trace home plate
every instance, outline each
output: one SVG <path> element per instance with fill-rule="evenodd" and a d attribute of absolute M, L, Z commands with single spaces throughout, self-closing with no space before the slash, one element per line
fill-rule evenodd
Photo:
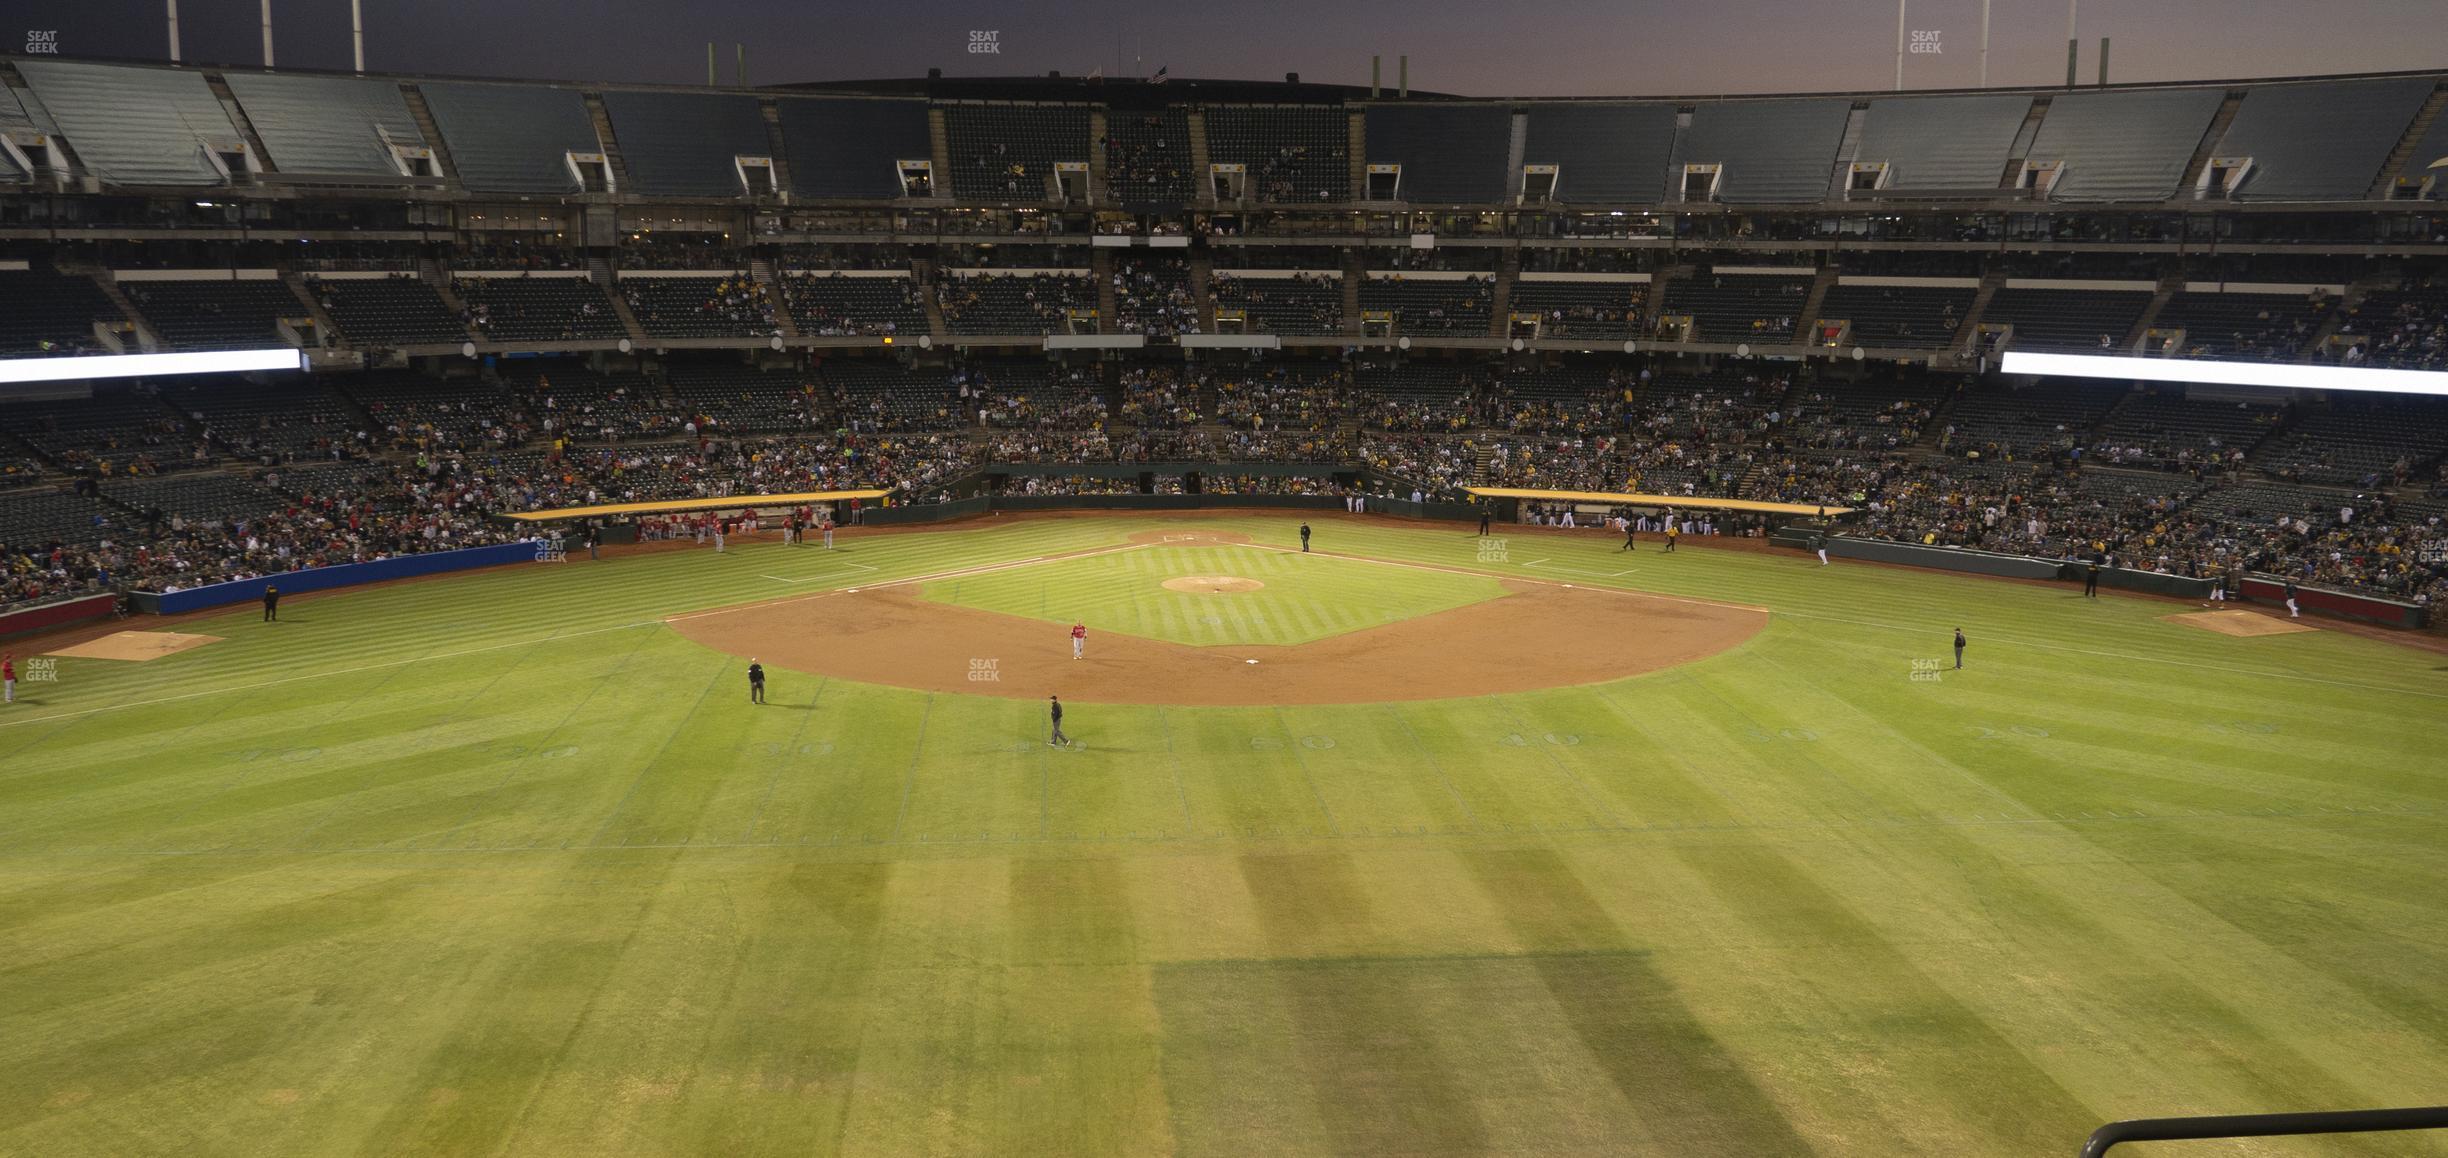
<path fill-rule="evenodd" d="M 222 640 L 215 636 L 165 632 L 122 631 L 80 644 L 48 653 L 52 655 L 143 662 Z"/>

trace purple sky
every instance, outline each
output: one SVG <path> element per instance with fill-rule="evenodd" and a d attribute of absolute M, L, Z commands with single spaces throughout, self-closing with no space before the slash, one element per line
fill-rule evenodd
<path fill-rule="evenodd" d="M 365 0 L 371 70 L 684 83 L 704 80 L 704 41 L 717 40 L 724 82 L 731 80 L 733 42 L 747 42 L 752 83 L 921 75 L 932 66 L 954 75 L 1127 73 L 1169 65 L 1172 76 L 1274 79 L 1291 70 L 1312 81 L 1366 83 L 1370 53 L 1383 53 L 1390 85 L 1396 54 L 1409 53 L 1414 87 L 1472 95 L 1661 95 L 1886 88 L 1892 84 L 1896 26 L 1893 0 L 1425 0 L 1323 4 L 1305 0 L 1240 0 L 1144 5 L 1117 0 L 939 0 L 888 4 L 754 0 Z M 2113 81 L 2223 78 L 2448 67 L 2448 0 L 2082 0 L 2083 80 L 2094 78 L 2098 38 L 2113 37 Z M 25 30 L 56 30 L 63 55 L 166 58 L 162 0 L 0 0 L 0 43 L 17 52 Z M 2066 7 L 2062 0 L 1994 0 L 1989 77 L 1993 84 L 2052 84 L 2063 80 Z M 1977 81 L 1981 0 L 1910 0 L 1909 28 L 1936 32 L 1938 53 L 1907 56 L 1907 88 L 1970 86 Z M 274 0 L 279 65 L 343 69 L 349 65 L 346 0 Z M 248 64 L 260 61 L 256 0 L 182 0 L 184 51 L 189 62 Z M 971 31 L 997 32 L 998 55 L 970 54 Z"/>

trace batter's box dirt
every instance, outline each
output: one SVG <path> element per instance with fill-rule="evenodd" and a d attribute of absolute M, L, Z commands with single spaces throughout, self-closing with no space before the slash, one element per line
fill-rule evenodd
<path fill-rule="evenodd" d="M 1085 659 L 1072 659 L 1067 630 L 1040 621 L 929 601 L 906 589 L 867 589 L 820 601 L 785 601 L 669 620 L 671 629 L 701 644 L 790 671 L 925 691 L 1039 700 L 1057 692 L 1069 702 L 1228 706 L 1367 703 L 1455 698 L 1605 682 L 1687 663 L 1739 645 L 1765 626 L 1768 616 L 1754 609 L 1505 580 L 1506 596 L 1294 646 L 1240 645 L 1197 647 L 1106 632 L 1092 637 Z M 998 656 L 997 680 L 977 683 L 969 674 L 976 656 Z"/>
<path fill-rule="evenodd" d="M 2285 618 L 2242 610 L 2223 610 L 2170 615 L 2163 618 L 2182 624 L 2230 636 L 2251 637 L 2286 634 L 2317 630 L 2312 627 Z"/>
<path fill-rule="evenodd" d="M 122 631 L 47 654 L 57 656 L 141 662 L 148 661 L 211 643 L 221 641 L 222 637 L 166 632 Z"/>

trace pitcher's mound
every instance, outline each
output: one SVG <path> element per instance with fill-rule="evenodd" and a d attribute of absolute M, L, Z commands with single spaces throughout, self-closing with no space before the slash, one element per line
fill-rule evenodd
<path fill-rule="evenodd" d="M 1162 586 L 1169 590 L 1198 594 L 1244 593 L 1261 589 L 1265 584 L 1247 578 L 1224 576 L 1186 576 L 1164 580 Z"/>
<path fill-rule="evenodd" d="M 147 661 L 221 640 L 221 636 L 165 632 L 122 631 L 80 644 L 48 653 L 57 656 L 133 661 Z"/>
<path fill-rule="evenodd" d="M 2247 611 L 2236 610 L 2187 613 L 2164 617 L 2173 621 L 2226 635 L 2247 637 L 2273 635 L 2316 630 L 2315 628 L 2284 618 Z"/>

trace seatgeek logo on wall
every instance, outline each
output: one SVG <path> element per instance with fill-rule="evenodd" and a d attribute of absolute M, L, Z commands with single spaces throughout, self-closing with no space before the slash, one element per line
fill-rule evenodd
<path fill-rule="evenodd" d="M 57 55 L 59 51 L 58 31 L 54 30 L 27 30 L 23 51 L 27 55 Z"/>
<path fill-rule="evenodd" d="M 969 54 L 999 54 L 1000 48 L 999 30 L 970 30 L 967 48 Z"/>

